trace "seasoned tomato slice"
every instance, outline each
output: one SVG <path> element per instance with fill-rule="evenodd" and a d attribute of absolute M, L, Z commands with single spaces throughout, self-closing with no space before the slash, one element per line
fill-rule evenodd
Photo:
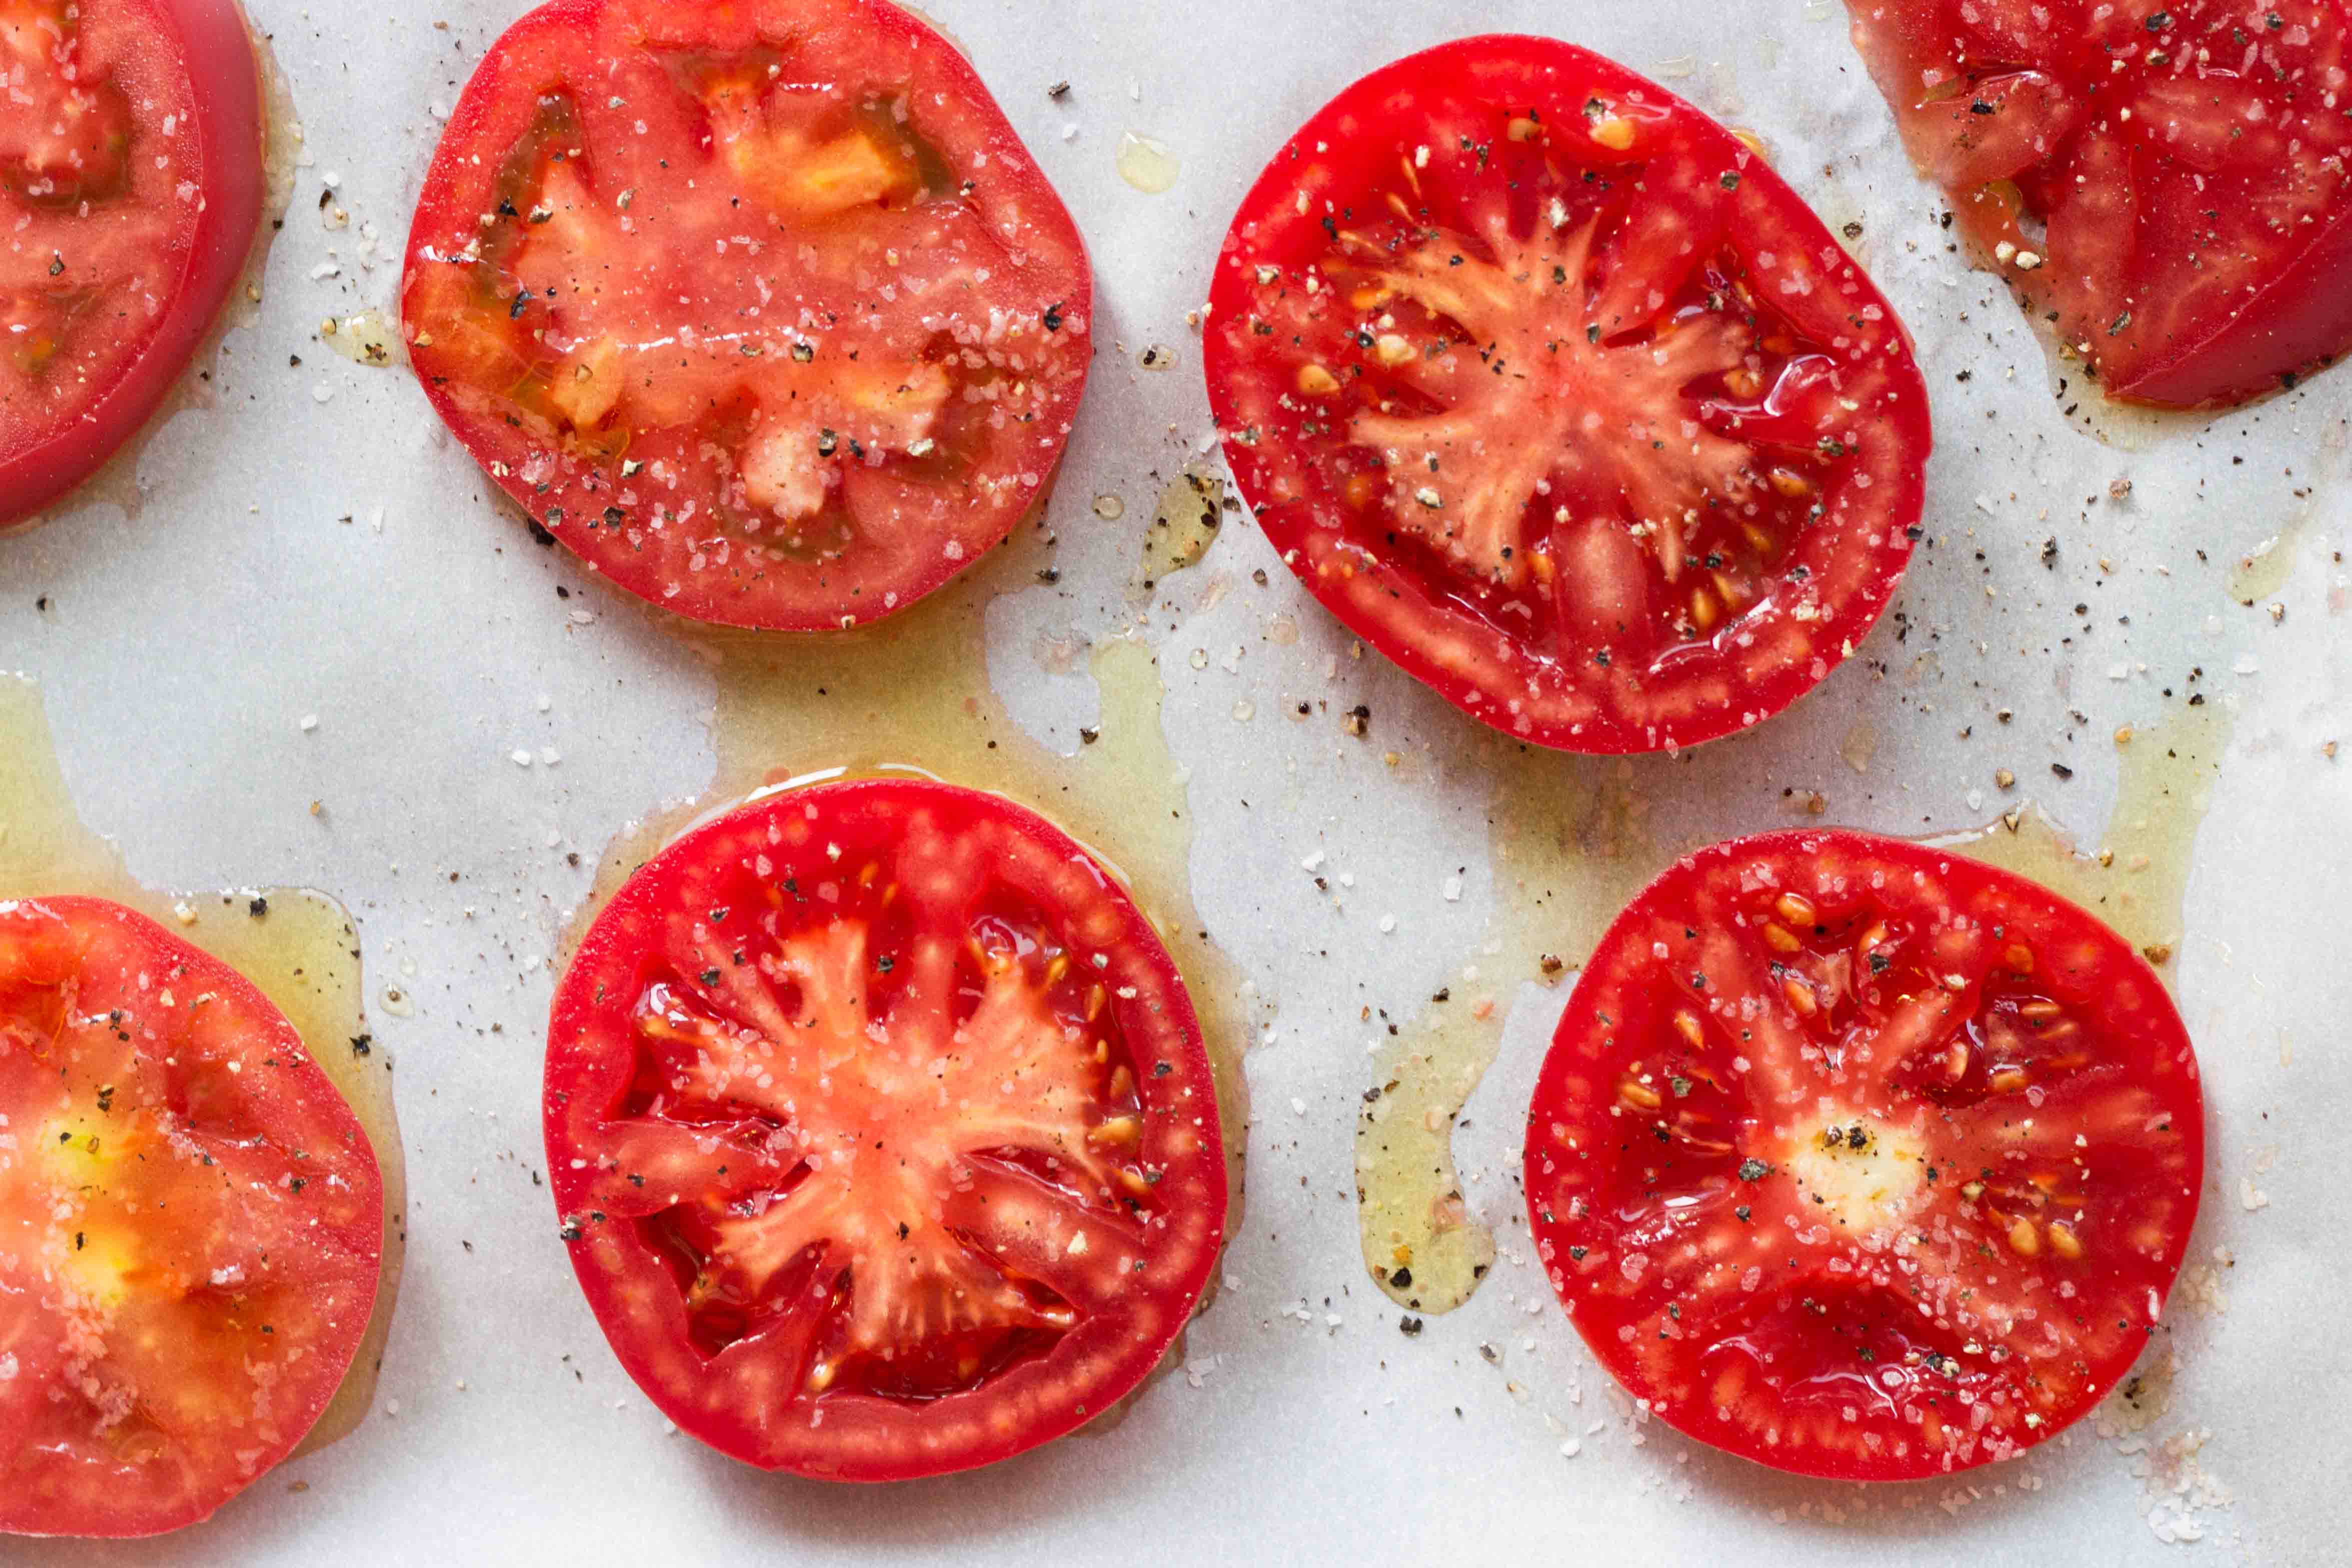
<path fill-rule="evenodd" d="M 0 0 L 0 527 L 52 502 L 101 465 L 153 412 L 220 312 L 253 245 L 264 201 L 263 120 L 258 69 L 244 18 L 234 0 Z"/>
<path fill-rule="evenodd" d="M 141 915 L 101 899 L 61 897 L 0 903 L 0 1531 L 39 1535 L 148 1536 L 205 1519 L 285 1457 L 324 1412 L 359 1347 L 376 1298 L 384 1202 L 376 1157 L 362 1127 L 283 1016 L 244 977 Z"/>
<path fill-rule="evenodd" d="M 1760 721 L 1795 700 L 1851 653 L 1883 609 L 1916 538 L 1930 437 L 1927 397 L 1901 326 L 1874 286 L 1751 147 L 1664 89 L 1584 49 L 1544 38 L 1471 37 L 1403 59 L 1351 85 L 1290 139 L 1242 204 L 1217 260 L 1205 350 L 1210 396 L 1237 481 L 1286 562 L 1348 625 L 1468 713 L 1512 735 L 1561 748 L 1607 754 L 1695 744 Z"/>
<path fill-rule="evenodd" d="M 625 591 L 692 619 L 759 628 L 814 629 L 861 623 L 913 603 L 997 544 L 1045 492 L 1066 441 L 1091 355 L 1089 267 L 1068 214 L 963 57 L 930 28 L 881 0 L 560 0 L 527 16 L 499 39 L 466 89 L 427 175 L 411 236 L 403 310 L 415 366 L 436 409 L 532 521 Z"/>
<path fill-rule="evenodd" d="M 680 1427 L 741 1461 L 828 1479 L 877 1480 L 950 1471 L 1001 1459 L 1073 1429 L 1129 1392 L 1157 1363 L 1194 1309 L 1224 1237 L 1227 1184 L 1211 1069 L 1192 1005 L 1165 948 L 1121 886 L 1080 846 L 1037 816 L 998 797 L 908 778 L 822 785 L 765 796 L 685 835 L 640 869 L 595 919 L 553 1001 L 546 1085 L 548 1160 L 572 1260 L 593 1307 L 626 1370 Z"/>
<path fill-rule="evenodd" d="M 2021 0 L 1848 0 L 1856 42 L 1922 170 L 1945 187 L 1967 235 L 2032 317 L 2053 326 L 2060 344 L 2118 399 L 2172 407 L 2233 403 L 2294 381 L 2352 346 L 2352 8 L 2342 0 L 2125 0 L 2095 5 Z"/>
<path fill-rule="evenodd" d="M 2146 1344 L 2184 1254 L 2198 1206 L 2204 1155 L 2197 1059 L 2155 972 L 2097 919 L 2029 881 L 1940 849 L 1833 830 L 1772 833 L 1719 843 L 1676 863 L 1612 924 L 1577 984 L 1542 1069 L 1530 1110 L 1524 1177 L 1540 1259 L 1592 1352 L 1651 1412 L 1690 1436 L 1780 1469 L 1837 1479 L 1895 1479 L 1953 1471 L 2014 1456 L 2078 1419 L 2119 1381 Z"/>

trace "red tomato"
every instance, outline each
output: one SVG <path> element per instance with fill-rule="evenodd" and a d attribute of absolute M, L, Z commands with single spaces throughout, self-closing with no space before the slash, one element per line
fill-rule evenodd
<path fill-rule="evenodd" d="M 141 915 L 101 899 L 63 897 L 0 903 L 0 1531 L 41 1535 L 145 1537 L 205 1519 L 288 1455 L 327 1407 L 360 1345 L 376 1295 L 384 1213 L 379 1166 L 364 1132 L 283 1016 L 242 976 Z"/>
<path fill-rule="evenodd" d="M 1591 1351 L 1651 1412 L 1687 1435 L 1784 1470 L 1846 1479 L 1899 1479 L 1952 1471 L 2014 1456 L 2077 1420 L 2125 1375 L 2147 1341 L 2189 1243 L 2204 1165 L 2199 1066 L 2180 1019 L 2153 970 L 2096 918 L 2029 881 L 1946 851 L 1843 831 L 1798 831 L 1721 842 L 1676 863 L 1618 916 L 1579 979 L 1542 1069 L 1530 1110 L 1524 1176 L 1539 1256 Z"/>
<path fill-rule="evenodd" d="M 740 1461 L 834 1479 L 877 1480 L 940 1473 L 995 1461 L 1070 1431 L 1129 1392 L 1159 1360 L 1192 1312 L 1223 1242 L 1227 1184 L 1210 1064 L 1188 996 L 1164 946 L 1119 884 L 1079 846 L 1039 817 L 998 797 L 926 781 L 890 778 L 770 794 L 683 836 L 637 872 L 596 919 L 557 990 L 545 1080 L 547 1154 L 565 1239 L 590 1302 L 625 1369 L 679 1427 Z"/>
<path fill-rule="evenodd" d="M 101 465 L 152 415 L 216 318 L 250 253 L 263 206 L 263 115 L 257 67 L 243 15 L 231 0 L 0 0 L 0 526 L 26 516 L 60 497 Z"/>
<path fill-rule="evenodd" d="M 2294 381 L 2352 346 L 2352 7 L 2343 0 L 2126 0 L 2093 6 L 2027 0 L 1849 0 L 1855 40 L 1923 170 L 1944 185 L 1965 230 L 2032 316 L 2053 322 L 2061 344 L 2118 400 L 2169 406 L 2231 404 Z"/>
<path fill-rule="evenodd" d="M 1916 538 L 1929 434 L 1927 394 L 1893 309 L 1810 211 L 1751 149 L 1690 105 L 1608 60 L 1548 38 L 1492 37 L 1460 40 L 1399 61 L 1349 87 L 1284 146 L 1242 204 L 1218 257 L 1205 349 L 1209 392 L 1236 479 L 1285 560 L 1341 621 L 1471 715 L 1513 736 L 1564 749 L 1611 754 L 1691 745 L 1758 723 L 1793 701 L 1852 653 L 1884 608 Z"/>
<path fill-rule="evenodd" d="M 906 607 L 981 558 L 1041 498 L 1063 452 L 1090 360 L 1091 276 L 1076 226 L 968 63 L 937 33 L 882 0 L 557 0 L 503 35 L 467 85 L 428 173 L 411 235 L 403 315 L 426 394 L 473 455 L 543 529 L 625 591 L 696 620 L 782 630 L 850 626 Z"/>

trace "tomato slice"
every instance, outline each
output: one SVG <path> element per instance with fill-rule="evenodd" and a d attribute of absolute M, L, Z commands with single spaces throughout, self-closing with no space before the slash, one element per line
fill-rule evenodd
<path fill-rule="evenodd" d="M 205 1519 L 289 1453 L 326 1409 L 360 1345 L 377 1294 L 384 1206 L 379 1167 L 365 1133 L 283 1016 L 241 975 L 136 913 L 99 898 L 0 902 L 0 1531 L 41 1535 L 145 1537 Z"/>
<path fill-rule="evenodd" d="M 1041 498 L 1064 450 L 1090 358 L 1090 272 L 1075 225 L 968 63 L 937 33 L 882 0 L 560 0 L 527 16 L 499 39 L 467 86 L 428 172 L 411 236 L 403 308 L 415 366 L 432 402 L 467 447 L 533 521 L 625 591 L 695 620 L 782 630 L 850 626 L 906 607 L 982 556 Z"/>
<path fill-rule="evenodd" d="M 24 517 L 63 495 L 102 465 L 152 414 L 216 318 L 251 251 L 264 203 L 263 116 L 258 69 L 246 22 L 235 0 L 0 0 L 0 525 Z"/>
<path fill-rule="evenodd" d="M 1756 723 L 1786 706 L 1849 654 L 1882 611 L 1916 538 L 1929 432 L 1926 392 L 1894 310 L 1802 203 L 1751 149 L 1691 106 L 1603 57 L 1549 38 L 1490 37 L 1460 40 L 1396 62 L 1346 89 L 1284 146 L 1241 204 L 1216 265 L 1205 352 L 1210 395 L 1236 479 L 1285 560 L 1340 620 L 1465 711 L 1516 737 L 1570 750 L 1612 754 L 1695 744 Z"/>
<path fill-rule="evenodd" d="M 1844 831 L 1796 831 L 1720 842 L 1674 865 L 1620 914 L 1579 979 L 1542 1068 L 1529 1113 L 1525 1182 L 1540 1259 L 1591 1349 L 1651 1412 L 1692 1437 L 1787 1471 L 1861 1480 L 1918 1478 L 2011 1458 L 2075 1421 L 2123 1377 L 2148 1339 L 2187 1248 L 2203 1176 L 2203 1114 L 2197 1061 L 2181 1021 L 2154 971 L 2096 918 L 2029 881 L 1947 851 Z"/>
<path fill-rule="evenodd" d="M 648 1396 L 682 1428 L 738 1460 L 826 1479 L 872 1481 L 940 1473 L 999 1460 L 1073 1429 L 1129 1392 L 1156 1364 L 1192 1313 L 1223 1240 L 1227 1185 L 1210 1065 L 1191 1003 L 1165 948 L 1121 886 L 1080 846 L 1034 813 L 991 794 L 892 777 L 772 793 L 688 833 L 632 876 L 589 930 L 553 1000 L 546 1083 L 548 1162 L 574 1268 L 615 1353 Z"/>
<path fill-rule="evenodd" d="M 2053 324 L 2060 343 L 2117 400 L 2176 407 L 2231 404 L 2294 382 L 2352 346 L 2352 119 L 2346 115 L 2352 12 L 2341 0 L 2131 0 L 2089 7 L 2000 0 L 1849 0 L 1855 41 L 1923 171 L 1944 186 L 1969 239 L 2033 318 Z"/>

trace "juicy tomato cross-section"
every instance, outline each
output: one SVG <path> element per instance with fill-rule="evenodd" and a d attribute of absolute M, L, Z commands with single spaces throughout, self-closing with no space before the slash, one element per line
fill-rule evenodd
<path fill-rule="evenodd" d="M 1556 747 L 1607 754 L 1695 744 L 1761 721 L 1807 691 L 1852 652 L 1885 606 L 1916 538 L 1930 434 L 1926 393 L 1899 321 L 1872 282 L 1752 147 L 1665 90 L 1586 50 L 1545 38 L 1465 39 L 1401 60 L 1349 87 L 1284 146 L 1242 204 L 1216 262 L 1205 350 L 1210 397 L 1237 481 L 1287 564 L 1351 628 L 1465 711 L 1508 734 Z"/>
<path fill-rule="evenodd" d="M 689 618 L 741 626 L 807 630 L 860 623 L 911 604 L 998 544 L 1045 493 L 1066 442 L 1091 354 L 1091 273 L 1074 224 L 969 65 L 940 36 L 882 0 L 558 0 L 510 27 L 468 82 L 428 173 L 412 232 L 402 307 L 414 364 L 432 402 L 467 448 L 534 523 L 624 590 Z"/>
<path fill-rule="evenodd" d="M 1837 831 L 1771 833 L 1715 845 L 1673 866 L 1619 915 L 1579 980 L 1543 1066 L 1528 1119 L 1526 1187 L 1541 1262 L 1593 1353 L 1651 1412 L 1690 1436 L 1785 1470 L 1859 1480 L 1918 1478 L 2011 1458 L 2067 1427 L 2115 1386 L 2147 1343 L 2187 1247 L 2203 1178 L 2203 1122 L 2198 1063 L 2179 1018 L 2154 971 L 2096 918 L 2021 877 L 1927 846 Z"/>
<path fill-rule="evenodd" d="M 258 68 L 236 0 L 0 0 L 0 527 L 47 505 L 97 469 L 155 410 L 214 321 L 250 251 L 264 203 L 263 121 Z"/>
<path fill-rule="evenodd" d="M 243 977 L 139 915 L 101 899 L 61 897 L 0 903 L 0 1531 L 37 1535 L 148 1536 L 205 1519 L 287 1455 L 325 1411 L 359 1347 L 376 1298 L 384 1200 L 377 1159 L 361 1125 L 282 1015 Z"/>
<path fill-rule="evenodd" d="M 1227 1185 L 1211 1069 L 1192 1009 L 1165 947 L 1123 890 L 1083 849 L 1037 816 L 998 797 L 910 779 L 812 786 L 759 800 L 682 837 L 635 874 L 596 919 L 562 982 L 552 1008 L 545 1103 L 550 1171 L 576 1272 L 622 1364 L 680 1427 L 744 1462 L 830 1479 L 874 1481 L 961 1469 L 1021 1452 L 1098 1416 L 1150 1372 L 1192 1313 L 1223 1239 Z"/>
<path fill-rule="evenodd" d="M 1849 0 L 1855 41 L 1922 169 L 1945 187 L 1966 234 L 2024 307 L 2116 398 L 2163 406 L 2228 405 L 2294 381 L 2352 346 L 2352 13 L 2345 0 L 2121 0 L 2095 5 L 2021 0 Z"/>

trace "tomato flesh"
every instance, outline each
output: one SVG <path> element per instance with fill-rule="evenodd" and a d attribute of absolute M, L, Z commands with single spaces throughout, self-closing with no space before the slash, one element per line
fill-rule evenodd
<path fill-rule="evenodd" d="M 1513 735 L 1573 751 L 1638 752 L 1712 739 L 1777 713 L 1850 653 L 1884 606 L 1916 538 L 1929 438 L 1926 395 L 1900 325 L 1883 297 L 1756 152 L 1687 104 L 1610 61 L 1551 39 L 1503 37 L 1465 39 L 1400 61 L 1348 88 L 1291 139 L 1243 202 L 1216 265 L 1206 351 L 1209 391 L 1236 478 L 1287 564 L 1346 622 L 1465 711 Z"/>
<path fill-rule="evenodd" d="M 782 630 L 853 625 L 908 606 L 996 545 L 1043 495 L 1065 445 L 1089 360 L 1090 275 L 1075 225 L 968 65 L 939 35 L 881 0 L 767 0 L 747 5 L 559 0 L 504 34 L 468 85 L 429 172 L 411 237 L 403 309 L 415 365 L 434 403 L 478 461 L 539 526 L 626 591 L 693 619 Z"/>
<path fill-rule="evenodd" d="M 760 799 L 681 838 L 635 874 L 598 917 L 559 987 L 551 1024 L 546 1112 L 550 1167 L 575 1270 L 617 1354 L 651 1397 L 685 1430 L 744 1462 L 830 1479 L 872 1480 L 956 1470 L 1016 1454 L 1098 1416 L 1149 1373 L 1190 1315 L 1223 1241 L 1227 1186 L 1210 1063 L 1188 998 L 1163 946 L 1118 883 L 1083 850 L 1038 817 L 999 798 L 921 780 L 892 779 L 817 786 Z"/>
<path fill-rule="evenodd" d="M 2032 316 L 2053 326 L 2061 345 L 2120 401 L 2179 407 L 2231 404 L 2294 382 L 2352 346 L 2352 10 L 2340 0 L 2284 0 L 2253 7 L 2215 0 L 2135 0 L 2090 7 L 1996 0 L 1945 0 L 1899 5 L 1849 0 L 1855 40 L 1923 170 L 1944 186 L 1969 236 Z"/>
<path fill-rule="evenodd" d="M 263 206 L 262 115 L 258 70 L 241 12 L 231 0 L 0 0 L 0 526 L 51 503 L 102 464 L 155 410 L 219 313 L 251 248 Z"/>
<path fill-rule="evenodd" d="M 1529 1114 L 1525 1179 L 1539 1257 L 1591 1349 L 1652 1413 L 1690 1436 L 1782 1469 L 1843 1479 L 1899 1480 L 2014 1458 L 2077 1419 L 2120 1380 L 2147 1342 L 2189 1242 L 2203 1173 L 2202 1102 L 2195 1054 L 2155 972 L 2094 916 L 2027 881 L 1939 849 L 1835 830 L 1768 834 L 1715 845 L 1675 865 L 1620 915 L 1580 978 L 1542 1069 Z"/>
<path fill-rule="evenodd" d="M 121 1538 L 155 1534 L 205 1519 L 290 1452 L 327 1407 L 360 1345 L 376 1297 L 384 1213 L 380 1170 L 365 1133 L 280 1013 L 237 973 L 132 912 L 100 899 L 0 901 L 0 1531 Z"/>

